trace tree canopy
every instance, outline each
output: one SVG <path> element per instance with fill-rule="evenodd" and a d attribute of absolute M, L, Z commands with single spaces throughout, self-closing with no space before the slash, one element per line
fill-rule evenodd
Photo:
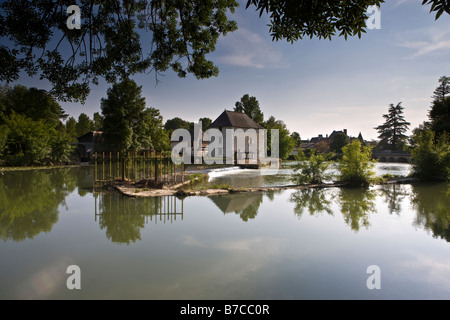
<path fill-rule="evenodd" d="M 383 115 L 385 122 L 381 125 L 377 126 L 375 129 L 380 133 L 379 138 L 381 139 L 381 143 L 385 143 L 390 146 L 391 150 L 397 151 L 402 144 L 408 138 L 405 134 L 409 127 L 410 123 L 405 120 L 403 113 L 404 108 L 400 102 L 395 107 L 394 104 L 390 104 L 388 111 L 388 113 Z"/>
<path fill-rule="evenodd" d="M 264 116 L 260 108 L 258 100 L 254 97 L 250 97 L 247 93 L 240 100 L 235 103 L 235 105 L 234 112 L 240 112 L 245 114 L 257 123 L 261 125 L 263 124 L 264 120 Z"/>
<path fill-rule="evenodd" d="M 0 155 L 5 161 L 6 165 L 29 165 L 68 162 L 72 149 L 70 135 L 66 134 L 66 130 L 61 121 L 67 117 L 62 108 L 46 91 L 17 85 L 12 88 L 7 86 L 1 87 L 0 92 Z"/>
<path fill-rule="evenodd" d="M 0 5 L 0 81 L 17 81 L 23 71 L 29 76 L 48 80 L 52 85 L 51 94 L 59 100 L 64 101 L 84 102 L 90 91 L 91 84 L 97 84 L 102 77 L 109 83 L 117 82 L 139 73 L 153 71 L 156 77 L 170 69 L 182 78 L 191 74 L 200 80 L 218 75 L 219 69 L 207 56 L 214 51 L 219 38 L 237 29 L 237 23 L 230 19 L 239 5 L 236 0 L 183 0 L 167 0 L 163 1 L 147 0 L 77 0 L 82 19 L 80 28 L 69 29 L 67 23 L 69 16 L 66 9 L 75 3 L 71 0 L 4 0 Z M 298 0 L 248 0 L 245 8 L 255 8 L 260 15 L 267 14 L 271 17 L 270 32 L 274 40 L 286 39 L 291 42 L 307 37 L 330 38 L 334 36 L 360 36 L 365 32 L 368 6 L 382 4 L 385 0 L 328 0 L 320 1 Z M 437 19 L 443 12 L 450 13 L 447 0 L 423 0 L 423 5 L 429 4 Z"/>
<path fill-rule="evenodd" d="M 267 146 L 270 150 L 271 142 L 271 129 L 274 129 L 278 130 L 279 138 L 279 157 L 282 159 L 287 159 L 292 151 L 296 143 L 295 139 L 291 135 L 285 124 L 282 120 L 277 120 L 274 116 L 270 116 L 268 120 L 263 123 L 263 127 L 267 130 Z"/>
<path fill-rule="evenodd" d="M 101 105 L 102 113 L 104 117 L 103 124 L 104 147 L 109 150 L 125 152 L 130 151 L 138 151 L 144 148 L 153 148 L 157 150 L 167 150 L 169 143 L 169 139 L 166 131 L 163 126 L 163 120 L 158 110 L 151 108 L 146 108 L 145 98 L 141 97 L 142 87 L 138 86 L 133 80 L 126 80 L 115 84 L 107 91 L 107 98 L 101 99 Z"/>

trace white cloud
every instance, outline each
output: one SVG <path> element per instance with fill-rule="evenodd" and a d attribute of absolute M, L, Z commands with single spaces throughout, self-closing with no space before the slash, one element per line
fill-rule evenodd
<path fill-rule="evenodd" d="M 409 40 L 400 41 L 399 46 L 407 48 L 412 49 L 413 53 L 406 58 L 408 59 L 412 59 L 427 55 L 434 53 L 446 53 L 450 52 L 450 30 L 446 28 L 446 30 L 438 32 L 434 32 L 437 30 L 429 30 L 424 34 L 418 37 L 416 32 L 409 37 L 411 38 L 413 37 L 417 39 Z"/>
<path fill-rule="evenodd" d="M 221 45 L 225 54 L 219 57 L 219 61 L 225 64 L 260 69 L 279 68 L 283 66 L 281 52 L 276 49 L 271 41 L 265 39 L 256 33 L 252 32 L 245 28 L 239 28 L 238 30 L 221 39 Z"/>

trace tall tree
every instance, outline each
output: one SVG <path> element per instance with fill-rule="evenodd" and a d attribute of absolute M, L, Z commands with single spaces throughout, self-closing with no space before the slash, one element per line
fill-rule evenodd
<path fill-rule="evenodd" d="M 236 102 L 235 105 L 234 111 L 236 112 L 240 112 L 245 114 L 255 121 L 257 123 L 261 125 L 263 124 L 264 120 L 264 116 L 260 108 L 258 100 L 254 97 L 250 97 L 247 93 L 239 100 L 241 101 Z"/>
<path fill-rule="evenodd" d="M 9 129 L 5 153 L 5 158 L 8 165 L 13 165 L 17 166 L 35 164 L 45 164 L 51 154 L 51 140 L 52 136 L 55 136 L 55 130 L 47 125 L 44 120 L 38 120 L 36 121 L 22 114 L 17 114 L 13 111 L 12 113 L 3 119 L 6 127 Z"/>
<path fill-rule="evenodd" d="M 431 124 L 431 129 L 436 132 L 437 136 L 445 132 L 450 133 L 450 96 L 442 99 L 435 100 L 432 105 L 431 109 L 429 112 L 429 116 Z"/>
<path fill-rule="evenodd" d="M 145 148 L 166 148 L 168 143 L 168 137 L 163 127 L 162 118 L 157 110 L 152 108 L 146 109 L 146 105 L 145 98 L 141 97 L 142 87 L 138 86 L 133 80 L 128 79 L 113 85 L 107 92 L 107 98 L 102 98 L 101 103 L 102 113 L 104 117 L 103 123 L 104 139 L 105 146 L 111 150 L 124 152 L 129 151 L 136 151 Z"/>
<path fill-rule="evenodd" d="M 57 101 L 54 100 L 53 97 L 44 90 L 40 90 L 36 88 L 28 88 L 22 85 L 17 85 L 12 88 L 6 86 L 3 90 L 3 94 L 0 95 L 0 102 L 3 114 L 8 115 L 13 111 L 17 114 L 21 114 L 35 121 L 42 120 L 51 126 L 55 126 L 60 123 L 60 121 L 67 118 L 67 116 L 62 108 Z"/>
<path fill-rule="evenodd" d="M 439 80 L 440 85 L 434 90 L 432 98 L 433 98 L 433 101 L 437 101 L 444 100 L 450 93 L 450 77 L 444 76 L 442 76 Z"/>
<path fill-rule="evenodd" d="M 202 131 L 205 132 L 208 128 L 211 123 L 212 123 L 212 119 L 205 117 L 204 118 L 200 118 L 199 121 L 200 123 L 201 121 L 202 127 Z"/>
<path fill-rule="evenodd" d="M 334 136 L 332 141 L 330 144 L 330 150 L 338 154 L 341 154 L 342 152 L 342 148 L 348 144 L 349 142 L 349 138 L 344 132 L 340 132 Z"/>
<path fill-rule="evenodd" d="M 100 129 L 103 125 L 103 118 L 99 112 L 95 112 L 93 115 L 93 130 L 97 130 Z"/>
<path fill-rule="evenodd" d="M 267 129 L 267 146 L 270 151 L 271 141 L 272 137 L 271 136 L 271 130 L 274 129 L 278 130 L 279 138 L 279 155 L 281 159 L 287 159 L 292 151 L 295 145 L 295 140 L 291 137 L 290 133 L 285 124 L 282 120 L 276 120 L 274 116 L 271 116 L 267 121 L 263 123 L 263 127 Z"/>
<path fill-rule="evenodd" d="M 166 130 L 168 130 L 170 133 L 174 130 L 179 129 L 185 129 L 189 130 L 191 127 L 191 123 L 182 119 L 178 117 L 174 117 L 176 118 L 168 119 L 166 122 L 164 126 Z"/>
<path fill-rule="evenodd" d="M 89 116 L 84 113 L 81 113 L 78 118 L 78 120 L 76 125 L 77 135 L 80 136 L 81 136 L 91 131 L 92 131 L 93 126 L 93 122 L 89 117 Z"/>
<path fill-rule="evenodd" d="M 77 136 L 78 138 L 77 129 L 77 122 L 74 117 L 69 117 L 65 124 L 66 132 L 66 133 L 69 137 L 72 143 L 73 142 L 77 142 Z"/>
<path fill-rule="evenodd" d="M 381 125 L 375 128 L 380 134 L 378 137 L 381 139 L 381 143 L 385 143 L 390 146 L 392 151 L 398 151 L 399 146 L 405 143 L 407 137 L 404 133 L 408 130 L 410 123 L 405 120 L 403 113 L 404 108 L 400 102 L 395 106 L 391 103 L 389 108 L 388 113 L 383 115 L 385 122 Z"/>
<path fill-rule="evenodd" d="M 302 142 L 300 134 L 297 132 L 293 132 L 291 135 L 291 136 L 295 141 L 296 142 L 295 147 L 300 147 Z"/>

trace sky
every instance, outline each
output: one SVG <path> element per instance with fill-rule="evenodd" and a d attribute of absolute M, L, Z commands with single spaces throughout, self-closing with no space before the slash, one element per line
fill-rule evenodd
<path fill-rule="evenodd" d="M 198 81 L 195 77 L 178 78 L 174 72 L 169 71 L 159 78 L 160 82 L 156 84 L 154 74 L 140 75 L 134 78 L 141 87 L 148 107 L 159 109 L 165 121 L 175 117 L 197 122 L 201 117 L 217 118 L 225 109 L 232 110 L 235 104 L 245 94 L 256 97 L 266 120 L 272 115 L 278 120 L 283 120 L 289 130 L 299 132 L 303 140 L 322 134 L 329 134 L 334 130 L 347 129 L 349 135 L 356 136 L 361 132 L 366 140 L 377 139 L 378 133 L 374 128 L 383 123 L 383 114 L 387 113 L 390 104 L 402 103 L 405 119 L 411 123 L 410 131 L 426 120 L 434 89 L 439 85 L 439 78 L 445 75 L 450 76 L 450 16 L 444 13 L 436 22 L 434 13 L 429 13 L 429 6 L 422 6 L 422 0 L 387 0 L 381 7 L 381 29 L 368 30 L 361 38 L 351 38 L 335 37 L 331 40 L 305 39 L 291 44 L 285 41 L 272 41 L 268 26 L 269 20 L 264 14 L 261 18 L 254 8 L 245 9 L 245 1 L 238 1 L 242 4 L 230 17 L 237 22 L 238 30 L 219 39 L 215 52 L 208 56 L 220 69 L 220 76 Z M 77 118 L 82 111 L 90 116 L 101 111 L 100 102 L 111 85 L 101 82 L 98 86 L 92 85 L 90 95 L 84 105 L 80 103 L 60 103 L 66 113 Z M 47 89 L 45 84 L 36 78 L 22 84 Z"/>

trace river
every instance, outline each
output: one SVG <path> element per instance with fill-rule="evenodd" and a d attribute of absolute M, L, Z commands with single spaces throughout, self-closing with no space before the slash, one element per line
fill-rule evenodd
<path fill-rule="evenodd" d="M 450 188 L 448 183 L 374 186 L 367 190 L 331 188 L 325 189 L 284 190 L 275 192 L 230 194 L 220 196 L 179 198 L 171 197 L 149 198 L 128 198 L 113 192 L 93 193 L 93 167 L 68 168 L 6 172 L 0 177 L 0 299 L 450 299 Z M 275 185 L 290 184 L 290 167 L 288 162 L 280 171 L 235 170 L 211 173 L 210 183 L 227 183 L 236 186 Z M 72 264 L 80 267 L 81 289 L 69 290 L 66 284 L 69 275 L 66 268 Z M 377 173 L 408 174 L 409 164 L 377 164 Z M 379 288 L 370 288 L 369 282 L 378 284 Z M 379 272 L 372 273 L 374 265 Z"/>

